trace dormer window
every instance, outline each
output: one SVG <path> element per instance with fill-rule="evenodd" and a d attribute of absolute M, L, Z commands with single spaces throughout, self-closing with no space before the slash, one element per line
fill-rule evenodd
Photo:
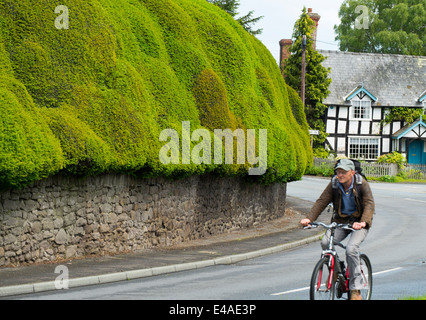
<path fill-rule="evenodd" d="M 371 100 L 352 100 L 351 115 L 351 120 L 371 120 L 372 116 Z"/>
<path fill-rule="evenodd" d="M 377 103 L 377 98 L 361 85 L 354 89 L 344 100 L 351 102 L 350 115 L 350 120 L 361 120 L 368 121 L 372 120 L 372 101 Z"/>

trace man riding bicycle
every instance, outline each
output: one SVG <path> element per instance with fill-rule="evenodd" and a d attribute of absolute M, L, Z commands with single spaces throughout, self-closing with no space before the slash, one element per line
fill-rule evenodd
<path fill-rule="evenodd" d="M 333 203 L 334 209 L 332 220 L 338 223 L 351 223 L 352 227 L 355 231 L 340 229 L 336 230 L 335 235 L 336 242 L 340 242 L 350 235 L 350 238 L 346 247 L 346 256 L 350 279 L 349 288 L 351 291 L 351 300 L 361 300 L 360 291 L 359 269 L 360 261 L 360 245 L 365 239 L 371 226 L 375 207 L 374 199 L 369 184 L 360 174 L 356 173 L 353 161 L 346 159 L 341 159 L 336 167 L 336 175 L 325 189 L 310 211 L 307 217 L 299 222 L 304 226 L 307 226 L 318 218 L 331 201 Z M 321 243 L 323 250 L 327 249 L 329 241 L 330 231 L 328 229 Z"/>

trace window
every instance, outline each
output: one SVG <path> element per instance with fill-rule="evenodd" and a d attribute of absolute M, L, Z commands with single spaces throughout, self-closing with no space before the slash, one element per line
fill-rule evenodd
<path fill-rule="evenodd" d="M 351 117 L 352 120 L 371 120 L 372 110 L 371 105 L 371 101 L 358 101 L 352 100 L 352 104 Z"/>
<path fill-rule="evenodd" d="M 349 158 L 359 159 L 372 160 L 376 160 L 379 155 L 379 138 L 349 138 Z"/>

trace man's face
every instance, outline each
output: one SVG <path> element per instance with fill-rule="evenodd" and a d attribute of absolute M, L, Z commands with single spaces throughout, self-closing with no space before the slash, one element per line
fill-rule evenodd
<path fill-rule="evenodd" d="M 346 171 L 340 168 L 336 170 L 337 177 L 339 182 L 344 185 L 346 184 L 350 184 L 352 180 L 352 178 L 355 174 L 355 171 L 353 170 Z"/>

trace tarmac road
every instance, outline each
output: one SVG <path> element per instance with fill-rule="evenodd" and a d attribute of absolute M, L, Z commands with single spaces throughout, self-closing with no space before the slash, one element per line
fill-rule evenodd
<path fill-rule="evenodd" d="M 220 264 L 204 268 L 172 273 L 167 273 L 153 277 L 71 289 L 20 296 L 16 299 L 124 299 L 128 300 L 137 299 L 186 300 L 262 300 L 301 300 L 308 299 L 308 289 L 311 272 L 320 254 L 319 243 L 313 243 L 272 254 L 263 255 L 252 259 L 243 259 L 238 263 Z M 398 184 L 370 183 L 376 203 L 376 213 L 373 227 L 363 246 L 363 250 L 372 260 L 374 278 L 372 299 L 381 300 L 389 300 L 426 294 L 426 250 L 424 246 L 426 235 L 423 228 L 426 224 L 426 186 L 414 184 Z M 288 188 L 288 195 L 310 201 L 315 201 L 329 180 L 318 178 L 305 177 L 302 181 L 289 183 Z M 329 219 L 324 213 L 322 218 Z M 310 235 L 311 230 L 305 232 Z"/>

